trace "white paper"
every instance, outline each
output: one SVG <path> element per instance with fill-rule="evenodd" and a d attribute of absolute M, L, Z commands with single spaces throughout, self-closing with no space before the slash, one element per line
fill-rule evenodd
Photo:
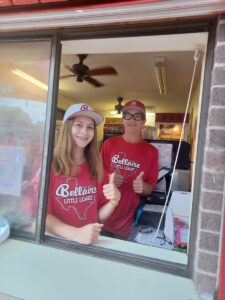
<path fill-rule="evenodd" d="M 173 145 L 169 143 L 152 143 L 151 145 L 158 149 L 158 159 L 159 169 L 163 167 L 171 168 L 172 164 L 172 155 Z"/>
<path fill-rule="evenodd" d="M 174 246 L 163 239 L 163 231 L 161 230 L 159 230 L 158 235 L 153 241 L 156 231 L 156 229 L 152 228 L 152 231 L 148 233 L 143 233 L 139 231 L 136 236 L 134 240 L 134 241 L 138 243 L 147 245 L 152 246 L 160 247 L 166 249 L 172 250 Z"/>

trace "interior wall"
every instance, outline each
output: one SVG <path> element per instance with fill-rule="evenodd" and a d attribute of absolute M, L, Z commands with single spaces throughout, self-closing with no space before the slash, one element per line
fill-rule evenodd
<path fill-rule="evenodd" d="M 195 159 L 196 155 L 196 135 L 199 113 L 199 106 L 200 80 L 198 80 L 198 82 L 193 92 L 190 106 L 189 111 L 189 132 L 188 141 L 191 146 L 190 153 L 190 162 L 191 160 L 190 169 L 190 183 L 192 183 L 194 168 Z"/>
<path fill-rule="evenodd" d="M 103 140 L 103 132 L 104 122 L 98 126 L 97 129 L 97 138 L 99 142 L 102 142 Z"/>

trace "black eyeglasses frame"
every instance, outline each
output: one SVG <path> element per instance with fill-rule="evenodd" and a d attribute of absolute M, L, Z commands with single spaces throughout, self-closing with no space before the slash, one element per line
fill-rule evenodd
<path fill-rule="evenodd" d="M 122 115 L 123 119 L 127 120 L 131 120 L 132 119 L 136 121 L 144 121 L 146 120 L 145 115 L 145 114 L 140 112 L 132 114 L 128 112 L 124 112 Z M 140 118 L 138 117 L 136 116 L 140 116 Z"/>

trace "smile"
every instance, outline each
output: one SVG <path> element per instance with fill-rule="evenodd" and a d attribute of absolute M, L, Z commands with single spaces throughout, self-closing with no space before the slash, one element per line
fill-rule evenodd
<path fill-rule="evenodd" d="M 77 136 L 75 137 L 81 141 L 85 142 L 89 140 L 89 138 L 87 137 L 82 137 L 84 136 L 80 137 L 82 136 Z"/>

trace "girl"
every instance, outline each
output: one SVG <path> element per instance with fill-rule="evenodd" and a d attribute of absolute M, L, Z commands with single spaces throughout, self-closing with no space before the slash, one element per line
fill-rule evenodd
<path fill-rule="evenodd" d="M 114 183 L 114 173 L 110 178 L 108 183 L 103 185 L 103 169 L 98 150 L 96 128 L 103 121 L 103 117 L 92 109 L 89 105 L 82 103 L 71 105 L 64 115 L 63 126 L 60 132 L 56 146 L 54 150 L 50 182 L 47 219 L 46 220 L 46 228 L 48 232 L 82 244 L 89 244 L 93 243 L 97 240 L 104 222 L 113 212 L 119 203 L 120 197 L 120 193 Z M 104 175 L 104 179 L 108 178 Z"/>

